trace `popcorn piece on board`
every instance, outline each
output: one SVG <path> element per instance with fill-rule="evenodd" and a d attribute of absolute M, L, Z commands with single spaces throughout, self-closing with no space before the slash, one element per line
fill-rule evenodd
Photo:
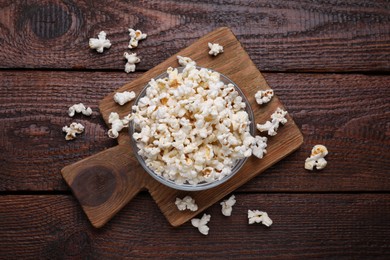
<path fill-rule="evenodd" d="M 133 49 L 131 48 L 136 48 L 138 46 L 138 42 L 141 40 L 146 39 L 147 35 L 148 34 L 143 33 L 139 30 L 135 30 L 131 28 L 129 28 L 128 31 L 129 31 L 129 35 L 131 38 L 129 43 L 128 48 Z"/>
<path fill-rule="evenodd" d="M 268 103 L 272 98 L 274 95 L 274 91 L 271 89 L 270 89 L 263 91 L 264 90 L 259 90 L 255 95 L 256 102 L 260 105 Z"/>
<path fill-rule="evenodd" d="M 64 126 L 62 129 L 63 132 L 67 132 L 66 133 L 65 139 L 68 140 L 72 140 L 76 138 L 76 134 L 80 134 L 84 131 L 84 127 L 82 124 L 73 122 L 73 124 L 72 122 L 68 128 L 68 126 Z"/>
<path fill-rule="evenodd" d="M 268 212 L 265 212 L 257 210 L 251 211 L 253 210 L 248 210 L 248 214 L 249 224 L 258 223 L 262 222 L 261 223 L 268 227 L 271 226 L 273 222 L 269 217 L 267 213 Z"/>
<path fill-rule="evenodd" d="M 113 97 L 115 102 L 119 104 L 119 105 L 123 105 L 128 102 L 132 101 L 136 96 L 134 91 L 128 92 L 130 91 L 124 91 L 123 93 L 119 92 L 115 93 L 114 97 Z"/>
<path fill-rule="evenodd" d="M 217 43 L 208 43 L 208 47 L 210 48 L 209 55 L 217 56 L 218 54 L 223 53 L 223 46 L 222 46 Z"/>
<path fill-rule="evenodd" d="M 235 197 L 233 194 L 229 199 L 225 200 L 219 204 L 223 205 L 222 206 L 222 210 L 221 210 L 223 215 L 226 216 L 231 216 L 232 210 L 232 206 L 234 206 L 236 202 Z"/>
<path fill-rule="evenodd" d="M 204 214 L 201 219 L 195 218 L 194 217 L 191 221 L 191 223 L 194 227 L 198 228 L 199 232 L 204 235 L 208 235 L 209 231 L 209 227 L 207 225 L 208 222 L 210 221 L 211 215 Z"/>
<path fill-rule="evenodd" d="M 125 65 L 125 72 L 127 73 L 136 71 L 135 70 L 136 66 L 135 64 L 140 62 L 140 58 L 138 58 L 136 53 L 130 53 L 130 54 L 126 52 L 124 54 L 124 58 L 127 59 L 127 63 Z"/>
<path fill-rule="evenodd" d="M 72 117 L 76 114 L 74 113 L 82 113 L 83 115 L 90 116 L 92 113 L 92 109 L 90 107 L 86 108 L 83 103 L 78 103 L 80 104 L 75 104 L 68 108 L 68 114 L 71 118 Z"/>
<path fill-rule="evenodd" d="M 326 167 L 327 163 L 327 162 L 324 158 L 328 153 L 328 152 L 327 148 L 323 145 L 315 145 L 312 150 L 311 153 L 310 157 L 305 160 L 305 169 L 309 170 L 313 170 L 313 169 L 315 166 L 317 170 L 320 170 Z"/>
<path fill-rule="evenodd" d="M 119 114 L 115 112 L 111 112 L 109 116 L 108 122 L 111 124 L 111 129 L 109 129 L 108 134 L 109 137 L 112 138 L 117 138 L 119 135 L 119 133 L 123 128 L 128 127 L 129 123 L 131 119 L 130 115 L 127 116 L 122 119 L 120 119 Z"/>
<path fill-rule="evenodd" d="M 177 198 L 176 199 L 175 203 L 177 207 L 180 211 L 184 211 L 184 210 L 188 209 L 192 211 L 194 211 L 198 210 L 198 207 L 193 198 L 189 196 L 185 196 L 183 199 Z"/>
<path fill-rule="evenodd" d="M 92 49 L 97 49 L 95 50 L 99 53 L 102 53 L 105 47 L 106 48 L 110 48 L 111 46 L 110 40 L 106 39 L 106 33 L 103 31 L 102 31 L 98 34 L 98 38 L 90 38 L 89 41 L 89 47 Z"/>
<path fill-rule="evenodd" d="M 267 131 L 268 133 L 268 135 L 272 136 L 276 135 L 280 124 L 284 124 L 283 125 L 287 122 L 287 119 L 284 117 L 287 115 L 287 111 L 285 111 L 282 109 L 278 107 L 276 111 L 271 115 L 271 121 L 268 121 L 264 124 L 257 124 L 257 129 L 261 132 Z"/>

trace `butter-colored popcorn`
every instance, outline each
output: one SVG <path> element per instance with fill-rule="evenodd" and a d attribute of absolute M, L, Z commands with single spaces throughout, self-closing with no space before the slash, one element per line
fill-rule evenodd
<path fill-rule="evenodd" d="M 236 202 L 235 197 L 233 194 L 229 199 L 225 200 L 219 204 L 222 205 L 222 210 L 221 210 L 223 215 L 226 216 L 231 216 L 232 211 L 232 207 L 234 206 Z"/>
<path fill-rule="evenodd" d="M 92 114 L 92 110 L 89 106 L 87 109 L 83 103 L 78 103 L 80 104 L 75 104 L 68 108 L 68 114 L 71 118 L 72 117 L 76 114 L 74 113 L 82 113 L 83 115 L 90 116 Z"/>
<path fill-rule="evenodd" d="M 110 40 L 106 39 L 106 33 L 103 31 L 102 31 L 98 34 L 98 38 L 90 38 L 89 41 L 89 47 L 92 49 L 97 49 L 95 50 L 99 53 L 102 53 L 105 47 L 106 48 L 110 48 L 111 46 Z"/>
<path fill-rule="evenodd" d="M 217 56 L 219 53 L 223 53 L 223 46 L 222 46 L 217 43 L 208 43 L 208 47 L 210 48 L 209 55 Z"/>
<path fill-rule="evenodd" d="M 248 210 L 248 214 L 249 224 L 260 223 L 261 223 L 268 227 L 272 225 L 273 222 L 269 217 L 267 213 L 268 212 L 265 212 L 257 210 L 251 211 L 253 210 Z"/>
<path fill-rule="evenodd" d="M 305 169 L 309 170 L 313 170 L 313 169 L 315 166 L 317 170 L 320 170 L 326 167 L 327 163 L 327 162 L 324 158 L 328 153 L 328 152 L 327 148 L 323 145 L 315 145 L 312 150 L 311 153 L 310 157 L 305 160 Z"/>
<path fill-rule="evenodd" d="M 287 119 L 284 117 L 287 115 L 287 111 L 285 111 L 282 109 L 278 107 L 276 111 L 271 115 L 271 121 L 266 121 L 266 123 L 264 124 L 257 124 L 257 129 L 261 132 L 267 131 L 268 133 L 268 135 L 272 136 L 276 135 L 280 124 L 284 124 L 283 125 L 287 122 Z"/>
<path fill-rule="evenodd" d="M 208 235 L 209 231 L 209 227 L 207 225 L 208 222 L 210 221 L 211 215 L 204 214 L 201 219 L 195 218 L 191 219 L 191 223 L 194 227 L 198 228 L 199 232 L 204 235 Z"/>
<path fill-rule="evenodd" d="M 143 33 L 139 30 L 135 30 L 131 28 L 127 30 L 129 31 L 129 35 L 131 38 L 129 43 L 128 48 L 133 49 L 131 48 L 136 48 L 138 46 L 138 42 L 141 40 L 146 39 L 147 35 L 148 34 Z"/>
<path fill-rule="evenodd" d="M 186 57 L 184 57 L 179 55 L 177 56 L 178 62 L 179 64 L 184 67 L 188 65 L 189 64 L 193 66 L 196 66 L 196 62 L 191 59 L 192 58 Z"/>
<path fill-rule="evenodd" d="M 123 128 L 128 127 L 130 120 L 132 120 L 131 116 L 129 115 L 121 119 L 119 116 L 119 114 L 115 112 L 111 112 L 109 116 L 108 122 L 111 124 L 111 129 L 108 130 L 108 136 L 111 138 L 117 138 L 119 135 L 119 133 Z"/>
<path fill-rule="evenodd" d="M 180 211 L 183 211 L 187 209 L 193 211 L 197 211 L 198 209 L 198 207 L 193 198 L 189 196 L 185 196 L 183 199 L 177 198 L 176 199 L 175 204 Z"/>
<path fill-rule="evenodd" d="M 255 140 L 251 147 L 252 149 L 252 154 L 257 157 L 257 158 L 262 159 L 264 155 L 265 154 L 267 153 L 266 149 L 267 145 L 267 137 L 257 136 L 255 136 Z"/>
<path fill-rule="evenodd" d="M 128 102 L 132 101 L 136 96 L 134 91 L 128 92 L 130 91 L 125 91 L 123 92 L 119 92 L 115 93 L 114 97 L 113 97 L 115 102 L 122 106 Z"/>
<path fill-rule="evenodd" d="M 259 90 L 255 95 L 256 102 L 260 105 L 268 103 L 272 98 L 274 95 L 274 91 L 271 89 L 267 89 L 269 90 Z"/>
<path fill-rule="evenodd" d="M 136 66 L 135 64 L 140 62 L 140 58 L 138 58 L 136 53 L 130 53 L 125 52 L 124 54 L 124 58 L 128 61 L 127 62 L 125 65 L 125 72 L 127 73 L 136 71 L 135 70 Z"/>
<path fill-rule="evenodd" d="M 76 134 L 80 134 L 83 133 L 84 129 L 84 127 L 82 124 L 73 122 L 73 124 L 72 122 L 68 128 L 68 126 L 64 126 L 62 129 L 63 132 L 67 132 L 66 133 L 65 139 L 68 140 L 72 140 L 76 138 Z"/>

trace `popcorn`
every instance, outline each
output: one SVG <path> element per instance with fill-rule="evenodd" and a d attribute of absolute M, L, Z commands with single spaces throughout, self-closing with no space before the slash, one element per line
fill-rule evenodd
<path fill-rule="evenodd" d="M 140 62 L 140 59 L 138 58 L 136 53 L 130 53 L 125 52 L 124 54 L 124 58 L 127 59 L 127 63 L 125 65 L 125 72 L 127 73 L 136 71 L 135 70 L 136 66 L 135 64 Z"/>
<path fill-rule="evenodd" d="M 274 95 L 274 91 L 271 89 L 269 89 L 264 91 L 260 90 L 255 94 L 255 96 L 256 102 L 260 105 L 268 103 L 272 98 Z"/>
<path fill-rule="evenodd" d="M 234 206 L 236 202 L 235 197 L 233 194 L 229 199 L 225 200 L 219 204 L 223 205 L 222 206 L 222 214 L 225 216 L 231 216 L 232 210 L 232 206 Z"/>
<path fill-rule="evenodd" d="M 201 219 L 195 218 L 194 217 L 191 221 L 191 224 L 195 227 L 197 227 L 200 233 L 204 235 L 208 235 L 209 230 L 209 226 L 208 228 L 207 223 L 210 221 L 211 215 L 204 214 Z"/>
<path fill-rule="evenodd" d="M 65 138 L 68 142 L 68 140 L 72 140 L 76 138 L 76 134 L 80 134 L 83 133 L 84 129 L 84 127 L 82 124 L 73 122 L 68 128 L 68 126 L 64 126 L 62 129 L 63 132 L 66 132 L 66 134 Z"/>
<path fill-rule="evenodd" d="M 220 53 L 223 53 L 223 46 L 222 46 L 217 43 L 208 43 L 208 47 L 210 48 L 209 54 L 215 56 L 216 56 Z"/>
<path fill-rule="evenodd" d="M 92 109 L 89 107 L 87 108 L 81 103 L 77 104 L 75 104 L 68 108 L 68 114 L 71 118 L 72 117 L 76 114 L 74 113 L 81 113 L 87 116 L 90 116 L 92 113 Z"/>
<path fill-rule="evenodd" d="M 252 149 L 252 154 L 257 157 L 257 158 L 262 159 L 264 155 L 265 154 L 267 153 L 266 149 L 267 145 L 267 137 L 256 136 L 255 139 L 255 140 L 251 147 Z"/>
<path fill-rule="evenodd" d="M 193 198 L 189 196 L 185 196 L 183 199 L 177 198 L 176 199 L 175 203 L 177 207 L 180 211 L 184 211 L 184 210 L 188 209 L 192 211 L 197 211 L 198 209 L 198 207 Z"/>
<path fill-rule="evenodd" d="M 98 34 L 98 38 L 90 38 L 89 41 L 89 47 L 92 49 L 97 49 L 95 50 L 99 53 L 102 53 L 105 47 L 106 48 L 110 48 L 111 46 L 110 40 L 106 39 L 106 33 L 103 31 L 102 31 Z"/>
<path fill-rule="evenodd" d="M 248 214 L 249 224 L 260 223 L 260 222 L 266 226 L 268 227 L 272 225 L 273 222 L 272 221 L 269 217 L 267 213 L 262 211 L 257 210 L 251 211 L 253 210 L 248 210 Z"/>
<path fill-rule="evenodd" d="M 125 91 L 121 93 L 119 92 L 115 93 L 114 97 L 114 101 L 120 105 L 123 105 L 128 102 L 133 100 L 135 97 L 136 96 L 134 91 L 128 92 L 129 91 Z"/>
<path fill-rule="evenodd" d="M 138 42 L 141 40 L 146 39 L 147 36 L 148 35 L 143 33 L 139 30 L 135 30 L 131 28 L 129 30 L 128 28 L 129 34 L 129 35 L 131 38 L 129 43 L 128 48 L 133 49 L 131 48 L 136 48 L 138 46 Z"/>
<path fill-rule="evenodd" d="M 188 65 L 186 64 L 190 64 L 192 66 L 196 66 L 196 62 L 191 59 L 192 58 L 187 57 L 183 57 L 178 55 L 177 57 L 178 61 L 179 64 L 184 67 Z"/>
<path fill-rule="evenodd" d="M 328 151 L 326 147 L 322 145 L 315 145 L 312 150 L 311 153 L 310 157 L 305 160 L 305 169 L 309 170 L 313 170 L 313 169 L 315 166 L 317 170 L 320 170 L 325 168 L 327 164 L 327 162 L 324 158 L 328 153 Z"/>
<path fill-rule="evenodd" d="M 115 112 L 111 112 L 109 116 L 108 122 L 111 124 L 111 129 L 109 129 L 108 134 L 109 137 L 112 138 L 117 138 L 119 135 L 119 133 L 123 128 L 128 127 L 130 120 L 132 120 L 132 119 L 129 114 L 128 116 L 127 116 L 122 119 L 120 119 L 119 114 Z"/>
<path fill-rule="evenodd" d="M 276 135 L 280 124 L 284 124 L 283 125 L 287 122 L 287 119 L 285 117 L 287 113 L 287 111 L 285 111 L 282 109 L 278 107 L 276 111 L 271 115 L 271 121 L 268 121 L 264 124 L 257 124 L 257 129 L 261 132 L 268 131 L 268 135 L 272 136 Z"/>

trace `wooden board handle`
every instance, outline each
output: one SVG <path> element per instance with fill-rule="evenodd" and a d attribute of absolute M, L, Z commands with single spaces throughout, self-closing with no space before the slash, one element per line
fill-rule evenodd
<path fill-rule="evenodd" d="M 134 197 L 139 191 L 145 187 L 144 176 L 146 174 L 134 157 L 129 145 L 118 145 L 118 146 L 108 149 L 71 165 L 64 167 L 61 172 L 65 180 L 80 203 L 93 226 L 96 227 L 101 227 L 108 221 Z"/>

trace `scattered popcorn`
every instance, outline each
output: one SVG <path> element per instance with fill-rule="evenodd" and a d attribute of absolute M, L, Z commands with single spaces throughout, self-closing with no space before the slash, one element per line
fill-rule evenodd
<path fill-rule="evenodd" d="M 277 109 L 271 116 L 272 121 L 268 121 L 264 124 L 257 124 L 257 129 L 261 132 L 268 131 L 268 135 L 273 136 L 277 134 L 276 130 L 277 131 L 279 127 L 279 124 L 283 124 L 284 125 L 287 121 L 287 119 L 285 117 L 287 113 L 287 112 L 280 108 L 277 108 Z"/>
<path fill-rule="evenodd" d="M 119 135 L 119 133 L 123 128 L 128 127 L 129 123 L 131 119 L 130 115 L 127 116 L 122 119 L 120 119 L 119 114 L 115 112 L 111 112 L 109 116 L 108 122 L 111 124 L 111 129 L 109 129 L 108 134 L 109 137 L 112 138 L 117 138 Z"/>
<path fill-rule="evenodd" d="M 267 153 L 266 149 L 267 145 L 267 137 L 256 136 L 255 138 L 255 142 L 253 143 L 251 149 L 252 147 L 252 154 L 260 159 L 262 159 L 264 155 L 265 154 Z"/>
<path fill-rule="evenodd" d="M 125 91 L 121 93 L 119 92 L 115 93 L 114 97 L 114 101 L 120 105 L 123 105 L 128 102 L 133 100 L 136 96 L 134 91 L 128 92 L 129 91 Z"/>
<path fill-rule="evenodd" d="M 221 81 L 219 73 L 208 69 L 195 67 L 194 63 L 188 62 L 182 72 L 172 68 L 167 69 L 168 77 L 151 80 L 145 94 L 133 108 L 133 113 L 132 117 L 136 131 L 133 136 L 138 148 L 138 154 L 145 160 L 145 164 L 158 175 L 179 185 L 186 183 L 194 185 L 201 183 L 219 180 L 231 174 L 233 168 L 239 160 L 252 155 L 252 148 L 261 149 L 264 145 L 259 143 L 256 147 L 256 140 L 250 133 L 250 123 L 249 116 L 245 109 L 245 103 L 232 84 L 226 84 Z"/>
<path fill-rule="evenodd" d="M 177 198 L 176 199 L 175 203 L 177 207 L 180 211 L 184 211 L 184 210 L 188 209 L 192 211 L 197 211 L 198 209 L 198 207 L 193 198 L 189 196 L 185 196 L 183 199 Z"/>
<path fill-rule="evenodd" d="M 208 43 L 208 47 L 210 48 L 209 54 L 215 56 L 217 56 L 219 53 L 223 53 L 223 46 L 222 46 L 217 43 L 213 44 L 214 43 Z"/>
<path fill-rule="evenodd" d="M 178 55 L 177 57 L 178 61 L 179 64 L 184 67 L 188 65 L 186 64 L 190 64 L 192 66 L 196 66 L 196 62 L 191 59 L 192 58 L 187 57 L 183 57 Z"/>
<path fill-rule="evenodd" d="M 195 218 L 192 219 L 191 222 L 193 226 L 198 228 L 199 232 L 204 235 L 208 235 L 209 230 L 209 226 L 208 228 L 207 223 L 210 221 L 211 215 L 204 214 L 201 219 Z"/>
<path fill-rule="evenodd" d="M 68 140 L 72 140 L 76 138 L 76 134 L 80 134 L 83 133 L 84 129 L 84 127 L 82 124 L 73 122 L 73 124 L 72 122 L 68 128 L 68 126 L 64 126 L 62 129 L 63 132 L 67 132 L 66 133 L 65 139 Z"/>
<path fill-rule="evenodd" d="M 90 116 L 92 113 L 92 109 L 90 107 L 86 108 L 83 103 L 78 103 L 80 104 L 75 104 L 68 108 L 68 114 L 71 118 L 72 117 L 76 114 L 74 113 L 82 113 L 83 115 Z"/>
<path fill-rule="evenodd" d="M 264 91 L 260 90 L 255 94 L 255 96 L 256 102 L 260 105 L 268 103 L 272 98 L 274 95 L 274 91 L 271 89 L 269 89 Z"/>
<path fill-rule="evenodd" d="M 97 49 L 95 50 L 99 53 L 102 53 L 105 47 L 106 48 L 110 48 L 111 46 L 110 40 L 106 39 L 106 33 L 103 31 L 102 31 L 98 34 L 98 38 L 90 38 L 89 41 L 89 47 L 92 49 Z"/>
<path fill-rule="evenodd" d="M 253 210 L 248 210 L 248 214 L 249 224 L 260 223 L 260 222 L 266 226 L 268 227 L 272 225 L 273 222 L 272 221 L 269 217 L 267 213 L 262 211 L 257 210 L 251 211 Z"/>
<path fill-rule="evenodd" d="M 127 59 L 127 62 L 125 66 L 125 72 L 127 73 L 136 71 L 135 70 L 136 66 L 135 64 L 140 62 L 140 59 L 138 58 L 136 53 L 130 53 L 130 54 L 126 52 L 124 54 L 124 58 Z"/>
<path fill-rule="evenodd" d="M 322 145 L 315 145 L 312 150 L 311 153 L 310 157 L 305 160 L 305 169 L 309 170 L 313 170 L 313 169 L 315 166 L 317 170 L 320 170 L 325 168 L 327 164 L 327 162 L 324 158 L 328 153 L 328 151 L 326 147 Z"/>
<path fill-rule="evenodd" d="M 129 34 L 129 35 L 131 38 L 129 43 L 128 48 L 133 49 L 131 48 L 136 48 L 138 46 L 138 42 L 141 40 L 146 39 L 147 36 L 148 35 L 143 33 L 139 30 L 135 30 L 131 28 L 129 30 L 128 28 Z"/>
<path fill-rule="evenodd" d="M 236 202 L 235 197 L 233 194 L 229 199 L 225 200 L 219 204 L 223 205 L 222 206 L 222 214 L 225 216 L 231 216 L 232 210 L 232 206 L 235 205 Z"/>

